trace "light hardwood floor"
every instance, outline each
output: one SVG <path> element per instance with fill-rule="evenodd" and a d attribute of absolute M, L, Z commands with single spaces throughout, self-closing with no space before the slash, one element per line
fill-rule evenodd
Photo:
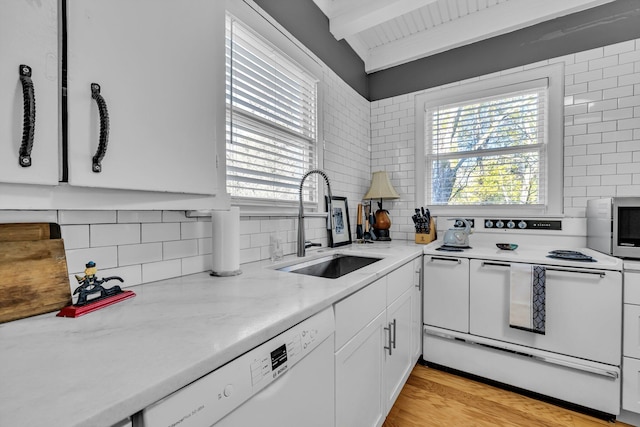
<path fill-rule="evenodd" d="M 614 423 L 562 408 L 558 406 L 466 378 L 417 364 L 382 427 L 476 426 L 487 426 L 557 427 L 561 426 L 584 427 L 605 425 L 618 427 L 629 426 L 621 422 Z"/>

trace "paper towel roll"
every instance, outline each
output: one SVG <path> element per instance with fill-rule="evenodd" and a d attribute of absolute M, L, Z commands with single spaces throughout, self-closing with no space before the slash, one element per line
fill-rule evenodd
<path fill-rule="evenodd" d="M 241 274 L 239 267 L 240 249 L 240 216 L 238 207 L 233 207 L 226 211 L 212 211 L 212 275 L 217 276 L 231 276 Z"/>

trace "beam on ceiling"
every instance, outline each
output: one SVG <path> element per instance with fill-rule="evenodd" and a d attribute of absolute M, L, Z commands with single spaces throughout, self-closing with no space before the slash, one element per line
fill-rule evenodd
<path fill-rule="evenodd" d="M 435 0 L 367 0 L 366 2 L 350 0 L 333 1 L 337 3 L 329 16 L 330 20 L 330 30 L 334 37 L 338 40 L 354 35 L 400 16 L 418 9 L 432 3 L 438 2 Z"/>
<path fill-rule="evenodd" d="M 510 0 L 497 6 L 491 7 L 444 24 L 391 43 L 370 49 L 365 61 L 365 72 L 370 73 L 439 53 L 478 41 L 517 30 L 559 17 L 608 3 L 615 0 L 535 0 Z"/>

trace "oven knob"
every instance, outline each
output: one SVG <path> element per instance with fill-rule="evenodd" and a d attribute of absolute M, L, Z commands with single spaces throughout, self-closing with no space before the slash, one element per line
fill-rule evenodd
<path fill-rule="evenodd" d="M 521 220 L 518 224 L 518 227 L 521 229 L 527 228 L 527 223 L 525 221 Z"/>
<path fill-rule="evenodd" d="M 225 397 L 230 397 L 233 392 L 233 385 L 229 384 L 224 387 L 223 393 Z"/>
<path fill-rule="evenodd" d="M 492 228 L 494 224 L 493 223 L 491 220 L 486 220 L 485 224 L 485 228 Z"/>
<path fill-rule="evenodd" d="M 502 220 L 498 220 L 495 224 L 496 228 L 503 228 L 504 226 L 504 224 Z"/>
<path fill-rule="evenodd" d="M 513 229 L 515 227 L 515 223 L 511 220 L 507 223 L 507 227 L 510 229 Z"/>

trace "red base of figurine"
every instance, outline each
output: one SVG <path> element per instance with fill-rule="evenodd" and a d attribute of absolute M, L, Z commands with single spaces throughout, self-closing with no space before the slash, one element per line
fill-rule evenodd
<path fill-rule="evenodd" d="M 63 308 L 57 315 L 59 317 L 68 317 L 75 318 L 97 310 L 135 296 L 134 292 L 128 290 L 113 296 L 98 300 L 92 303 L 89 303 L 83 306 L 77 306 L 71 305 Z"/>

